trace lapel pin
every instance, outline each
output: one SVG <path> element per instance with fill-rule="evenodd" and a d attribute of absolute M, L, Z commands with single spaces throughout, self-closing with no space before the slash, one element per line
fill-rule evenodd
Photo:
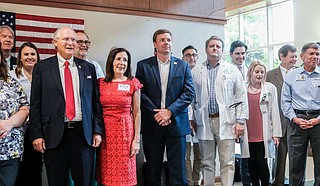
<path fill-rule="evenodd" d="M 80 64 L 78 67 L 81 69 L 81 68 Z"/>
<path fill-rule="evenodd" d="M 174 62 L 175 66 L 177 63 L 178 62 Z"/>

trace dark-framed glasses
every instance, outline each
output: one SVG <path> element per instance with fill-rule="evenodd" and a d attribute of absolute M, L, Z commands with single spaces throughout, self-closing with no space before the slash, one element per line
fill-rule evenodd
<path fill-rule="evenodd" d="M 85 40 L 78 40 L 75 42 L 78 42 L 76 43 L 80 45 L 85 44 L 87 46 L 88 46 L 92 43 L 88 40 L 83 41 Z"/>
<path fill-rule="evenodd" d="M 193 54 L 188 53 L 183 56 L 190 58 L 192 57 L 197 58 L 198 56 L 198 54 L 197 53 L 193 53 Z"/>

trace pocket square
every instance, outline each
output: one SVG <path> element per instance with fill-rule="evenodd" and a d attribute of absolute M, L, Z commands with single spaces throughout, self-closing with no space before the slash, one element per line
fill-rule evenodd
<path fill-rule="evenodd" d="M 88 77 L 87 75 L 87 79 L 91 79 L 92 78 L 90 74 Z"/>

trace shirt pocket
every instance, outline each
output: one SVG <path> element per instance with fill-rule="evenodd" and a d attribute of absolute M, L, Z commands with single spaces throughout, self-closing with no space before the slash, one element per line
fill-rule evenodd
<path fill-rule="evenodd" d="M 316 87 L 316 91 L 313 91 L 312 94 L 314 98 L 314 99 L 316 102 L 320 102 L 320 79 L 318 78 L 313 79 L 313 83 L 312 81 L 314 87 Z"/>
<path fill-rule="evenodd" d="M 224 91 L 223 89 L 224 93 L 223 92 L 224 97 L 225 105 L 228 106 L 233 104 L 234 102 L 234 98 L 236 82 L 236 77 L 234 75 L 230 74 L 225 74 L 223 77 Z"/>

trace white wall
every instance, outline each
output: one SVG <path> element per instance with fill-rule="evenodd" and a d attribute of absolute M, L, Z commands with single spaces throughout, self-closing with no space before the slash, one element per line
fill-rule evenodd
<path fill-rule="evenodd" d="M 309 42 L 316 42 L 320 41 L 320 13 L 319 9 L 320 5 L 320 1 L 318 0 L 294 0 L 294 43 L 298 50 L 298 54 L 300 54 L 301 49 L 303 45 Z M 300 62 L 302 62 L 301 61 L 300 57 L 298 57 Z"/>
<path fill-rule="evenodd" d="M 152 34 L 158 29 L 163 28 L 169 29 L 173 35 L 173 54 L 178 57 L 181 57 L 181 50 L 187 45 L 192 44 L 198 49 L 201 61 L 205 61 L 204 42 L 212 35 L 217 35 L 224 39 L 224 29 L 223 25 L 185 21 L 157 18 L 141 16 L 136 16 L 98 12 L 87 11 L 68 9 L 54 8 L 4 3 L 0 3 L 1 10 L 10 12 L 23 13 L 35 15 L 39 15 L 63 17 L 84 19 L 85 23 L 85 30 L 89 36 L 92 43 L 88 58 L 98 61 L 104 69 L 107 55 L 110 48 L 114 46 L 123 47 L 128 49 L 132 56 L 133 67 L 135 71 L 136 62 L 153 54 Z"/>

